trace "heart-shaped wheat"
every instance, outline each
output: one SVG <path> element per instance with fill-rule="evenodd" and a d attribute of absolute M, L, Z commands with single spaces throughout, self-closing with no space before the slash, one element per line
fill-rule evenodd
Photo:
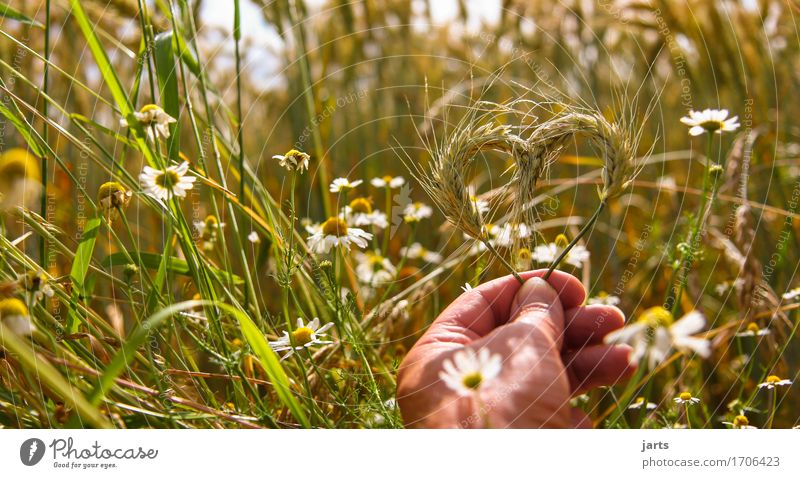
<path fill-rule="evenodd" d="M 485 220 L 470 193 L 466 180 L 466 175 L 470 165 L 479 152 L 492 151 L 509 154 L 514 160 L 513 175 L 500 193 L 500 199 L 510 204 L 512 220 L 533 226 L 536 220 L 533 208 L 537 183 L 546 173 L 549 165 L 556 161 L 568 143 L 578 137 L 586 138 L 603 156 L 602 185 L 598 189 L 600 201 L 598 208 L 581 230 L 549 268 L 546 278 L 569 251 L 591 227 L 609 200 L 619 195 L 631 181 L 638 170 L 634 160 L 638 137 L 624 124 L 607 120 L 598 112 L 563 105 L 553 117 L 523 129 L 505 124 L 496 124 L 495 120 L 499 115 L 508 113 L 511 106 L 493 106 L 487 109 L 476 107 L 483 114 L 473 115 L 462 121 L 438 147 L 431 151 L 432 159 L 428 169 L 418 168 L 415 175 L 431 198 L 450 222 L 463 232 L 480 241 L 521 281 L 514 268 L 494 248 L 489 240 Z"/>

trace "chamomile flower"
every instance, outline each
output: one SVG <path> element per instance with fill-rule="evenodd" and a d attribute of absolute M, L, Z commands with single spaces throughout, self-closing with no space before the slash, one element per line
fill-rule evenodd
<path fill-rule="evenodd" d="M 310 157 L 307 153 L 302 152 L 295 149 L 292 149 L 283 155 L 273 155 L 272 158 L 278 160 L 280 166 L 284 168 L 288 171 L 293 171 L 295 168 L 300 173 L 308 169 L 309 165 Z"/>
<path fill-rule="evenodd" d="M 729 111 L 725 109 L 720 110 L 714 109 L 706 109 L 702 111 L 690 110 L 689 115 L 681 118 L 680 121 L 690 127 L 689 134 L 693 136 L 697 136 L 705 132 L 721 134 L 723 132 L 729 132 L 734 131 L 740 126 L 738 122 L 738 116 L 728 118 Z"/>
<path fill-rule="evenodd" d="M 745 330 L 736 334 L 737 337 L 748 337 L 763 336 L 768 335 L 772 332 L 767 328 L 761 329 L 756 323 L 750 322 L 747 326 Z"/>
<path fill-rule="evenodd" d="M 26 305 L 20 300 L 16 298 L 9 298 L 0 300 L 0 322 L 15 334 L 21 336 L 31 335 L 36 329 L 32 322 Z"/>
<path fill-rule="evenodd" d="M 132 192 L 119 183 L 114 181 L 108 182 L 101 185 L 98 191 L 98 202 L 107 218 L 111 220 L 117 217 L 120 211 L 122 211 L 127 207 L 132 196 Z"/>
<path fill-rule="evenodd" d="M 783 294 L 782 293 L 782 298 L 787 301 L 789 301 L 796 300 L 799 296 L 800 298 L 800 286 L 799 288 L 795 288 L 790 290 Z"/>
<path fill-rule="evenodd" d="M 765 388 L 771 390 L 777 387 L 784 386 L 790 386 L 793 382 L 788 379 L 782 379 L 776 375 L 771 375 L 767 377 L 766 381 L 758 385 L 758 388 L 762 389 Z"/>
<path fill-rule="evenodd" d="M 140 111 L 132 113 L 142 125 L 152 141 L 157 137 L 170 138 L 169 125 L 177 120 L 168 114 L 160 107 L 153 104 L 149 104 L 142 107 Z M 120 127 L 129 127 L 127 120 L 123 118 L 120 121 Z M 155 138 L 153 135 L 153 129 L 155 129 Z"/>
<path fill-rule="evenodd" d="M 628 408 L 629 409 L 635 410 L 643 408 L 647 410 L 654 410 L 657 408 L 657 404 L 652 402 L 647 401 L 645 398 L 640 396 L 635 399 L 634 402 L 629 405 Z"/>
<path fill-rule="evenodd" d="M 570 241 L 562 234 L 556 237 L 555 242 L 543 245 L 535 246 L 533 253 L 533 259 L 538 263 L 545 263 L 549 264 L 553 262 L 566 247 Z M 563 261 L 577 268 L 581 268 L 584 262 L 590 258 L 590 253 L 583 245 L 576 244 L 567 254 Z"/>
<path fill-rule="evenodd" d="M 346 178 L 341 177 L 333 180 L 329 188 L 330 192 L 333 193 L 346 192 L 359 186 L 364 180 L 356 180 L 351 182 Z"/>
<path fill-rule="evenodd" d="M 477 393 L 494 379 L 500 373 L 502 366 L 502 360 L 500 354 L 491 354 L 487 348 L 483 348 L 476 354 L 471 348 L 465 348 L 455 353 L 452 360 L 447 358 L 443 364 L 443 369 L 438 376 L 444 381 L 447 386 L 462 396 L 469 396 Z"/>
<path fill-rule="evenodd" d="M 637 321 L 610 333 L 604 338 L 605 344 L 620 344 L 625 343 L 631 345 L 634 349 L 630 357 L 630 363 L 637 363 L 646 356 L 648 366 L 650 370 L 663 361 L 671 349 L 676 349 L 683 352 L 693 352 L 706 359 L 711 354 L 710 341 L 692 335 L 702 330 L 706 322 L 704 317 L 697 311 L 690 312 L 675 322 L 671 313 L 662 307 L 658 306 L 650 308 L 643 312 Z"/>
<path fill-rule="evenodd" d="M 405 207 L 403 212 L 404 216 L 404 221 L 407 223 L 412 223 L 421 221 L 423 219 L 432 217 L 433 211 L 431 207 L 421 202 L 415 202 L 410 204 Z"/>
<path fill-rule="evenodd" d="M 490 206 L 488 201 L 483 200 L 478 197 L 474 186 L 468 186 L 468 191 L 469 199 L 473 212 L 477 214 L 482 217 L 490 211 Z"/>
<path fill-rule="evenodd" d="M 422 259 L 427 262 L 437 264 L 442 261 L 442 256 L 439 254 L 428 250 L 419 243 L 415 242 L 408 247 L 401 248 L 401 255 L 409 259 Z"/>
<path fill-rule="evenodd" d="M 610 295 L 604 292 L 601 292 L 596 296 L 588 299 L 586 304 L 593 305 L 597 304 L 602 305 L 608 305 L 615 306 L 620 305 L 621 301 L 619 297 L 614 295 Z"/>
<path fill-rule="evenodd" d="M 683 405 L 690 406 L 695 404 L 700 403 L 700 399 L 694 396 L 689 392 L 683 392 L 673 399 L 677 403 Z"/>
<path fill-rule="evenodd" d="M 740 415 L 735 416 L 731 422 L 726 421 L 721 423 L 731 426 L 734 429 L 756 429 L 757 427 L 750 425 L 749 419 L 743 414 L 738 414 Z"/>
<path fill-rule="evenodd" d="M 374 210 L 369 200 L 365 198 L 356 198 L 349 203 L 340 215 L 340 218 L 345 219 L 349 226 L 374 226 L 383 229 L 389 226 L 386 214 L 378 210 Z"/>
<path fill-rule="evenodd" d="M 494 245 L 501 247 L 511 247 L 520 240 L 524 239 L 529 237 L 531 232 L 527 225 L 523 223 L 508 223 L 494 230 Z"/>
<path fill-rule="evenodd" d="M 514 256 L 514 265 L 519 269 L 523 270 L 527 270 L 531 268 L 532 260 L 533 256 L 531 251 L 526 247 L 522 247 L 517 250 Z"/>
<path fill-rule="evenodd" d="M 405 184 L 405 179 L 401 176 L 397 176 L 393 177 L 389 175 L 377 178 L 370 179 L 370 184 L 374 187 L 378 188 L 382 188 L 395 189 L 400 187 Z"/>
<path fill-rule="evenodd" d="M 327 335 L 325 332 L 333 326 L 332 322 L 327 323 L 321 327 L 319 318 L 314 317 L 308 324 L 304 324 L 303 318 L 297 318 L 296 327 L 292 332 L 284 331 L 282 337 L 275 341 L 270 341 L 269 344 L 275 353 L 287 351 L 280 360 L 284 360 L 295 353 L 316 345 L 322 345 L 334 343 L 331 341 L 323 340 Z"/>
<path fill-rule="evenodd" d="M 145 166 L 139 177 L 140 183 L 145 193 L 161 201 L 166 201 L 173 197 L 178 197 L 182 198 L 186 197 L 186 191 L 191 190 L 197 177 L 187 175 L 189 167 L 188 162 L 183 162 L 177 166 L 169 166 L 164 170 L 160 170 Z"/>
<path fill-rule="evenodd" d="M 374 252 L 358 253 L 355 257 L 357 262 L 356 273 L 359 281 L 372 287 L 377 287 L 392 281 L 396 274 L 396 269 L 389 259 L 381 255 L 379 251 Z"/>
<path fill-rule="evenodd" d="M 373 235 L 355 227 L 349 227 L 343 219 L 336 217 L 331 217 L 322 224 L 317 232 L 312 234 L 308 239 L 308 245 L 316 254 L 327 253 L 334 247 L 341 247 L 347 249 L 353 244 L 361 248 L 367 247 L 368 241 L 372 239 Z"/>
<path fill-rule="evenodd" d="M 26 299 L 31 303 L 37 302 L 46 297 L 50 298 L 54 296 L 54 291 L 50 285 L 46 275 L 40 271 L 32 270 L 20 276 L 18 282 L 20 288 L 24 290 L 26 295 Z"/>
<path fill-rule="evenodd" d="M 194 226 L 198 233 L 203 245 L 203 249 L 207 251 L 212 251 L 218 239 L 219 233 L 225 225 L 225 223 L 219 222 L 215 215 L 208 215 L 204 221 L 195 221 Z"/>

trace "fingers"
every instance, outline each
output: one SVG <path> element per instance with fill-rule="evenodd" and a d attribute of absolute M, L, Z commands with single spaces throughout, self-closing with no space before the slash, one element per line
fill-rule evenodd
<path fill-rule="evenodd" d="M 545 335 L 558 351 L 561 347 L 564 329 L 564 310 L 557 291 L 540 277 L 534 277 L 527 280 L 518 291 L 513 300 L 509 324 L 526 324 L 534 328 L 531 332 Z M 516 334 L 519 327 L 514 327 Z"/>
<path fill-rule="evenodd" d="M 512 315 L 512 305 L 522 285 L 510 275 L 490 281 L 462 294 L 442 312 L 416 346 L 425 346 L 432 342 L 464 345 L 486 335 L 497 327 L 506 323 Z M 557 294 L 562 307 L 568 309 L 578 307 L 585 300 L 585 291 L 579 280 L 570 274 L 554 270 L 547 282 Z M 523 279 L 542 276 L 547 272 L 543 269 L 521 273 Z"/>
<path fill-rule="evenodd" d="M 588 305 L 570 309 L 565 312 L 565 348 L 570 349 L 575 349 L 590 345 L 601 344 L 605 335 L 624 326 L 625 318 L 623 312 L 614 306 L 600 305 Z"/>
<path fill-rule="evenodd" d="M 633 349 L 626 345 L 609 346 L 605 345 L 595 345 L 564 353 L 562 357 L 569 376 L 573 394 L 577 395 L 595 387 L 611 385 L 623 379 L 629 378 L 635 370 L 636 366 L 629 363 L 629 356 Z"/>

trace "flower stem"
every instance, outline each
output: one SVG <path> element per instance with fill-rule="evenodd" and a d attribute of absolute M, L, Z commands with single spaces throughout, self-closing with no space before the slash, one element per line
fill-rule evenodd
<path fill-rule="evenodd" d="M 516 271 L 514 267 L 501 255 L 491 243 L 488 239 L 481 240 L 486 246 L 489 251 L 493 253 L 518 281 L 522 285 L 525 281 Z"/>
<path fill-rule="evenodd" d="M 602 200 L 593 214 L 572 241 L 564 248 L 556 259 L 552 263 L 543 277 L 546 281 L 562 260 L 567 256 L 570 251 L 578 242 L 593 226 L 599 217 L 600 214 L 607 204 L 606 200 Z"/>
<path fill-rule="evenodd" d="M 771 398 L 771 402 L 769 419 L 766 428 L 772 429 L 777 407 L 777 388 L 770 389 Z"/>

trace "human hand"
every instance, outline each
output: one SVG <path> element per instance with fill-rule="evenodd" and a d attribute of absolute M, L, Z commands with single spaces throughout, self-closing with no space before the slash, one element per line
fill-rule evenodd
<path fill-rule="evenodd" d="M 595 387 L 612 384 L 631 375 L 636 367 L 629 363 L 630 346 L 622 345 L 603 345 L 603 336 L 624 325 L 624 315 L 617 307 L 602 305 L 583 305 L 586 293 L 580 282 L 571 275 L 555 270 L 546 283 L 542 278 L 545 269 L 520 274 L 526 281 L 522 285 L 511 275 L 488 282 L 464 293 L 445 309 L 409 352 L 400 367 L 398 378 L 398 401 L 405 424 L 410 427 L 443 428 L 467 427 L 520 428 L 546 428 L 589 427 L 592 423 L 583 412 L 569 406 L 570 398 Z M 485 349 L 502 360 L 502 368 L 496 377 L 483 383 L 471 395 L 462 395 L 439 378 L 446 360 L 453 361 L 454 355 L 466 347 L 476 352 Z"/>

